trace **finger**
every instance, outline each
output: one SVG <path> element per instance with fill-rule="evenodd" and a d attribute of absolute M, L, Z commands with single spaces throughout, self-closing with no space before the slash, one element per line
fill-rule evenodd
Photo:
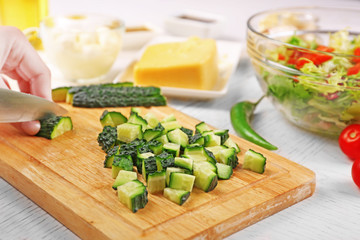
<path fill-rule="evenodd" d="M 10 89 L 10 86 L 6 79 L 5 79 L 0 76 L 0 88 Z"/>
<path fill-rule="evenodd" d="M 28 121 L 30 122 L 25 122 L 13 123 L 11 124 L 19 130 L 24 132 L 29 135 L 35 135 L 39 132 L 40 128 L 40 122 L 38 121 Z"/>
<path fill-rule="evenodd" d="M 8 54 L 6 61 L 2 67 L 2 71 L 7 72 L 16 72 L 19 82 L 27 81 L 30 87 L 29 92 L 32 94 L 51 100 L 51 75 L 49 70 L 40 57 L 36 51 L 31 45 L 24 35 L 19 29 L 11 28 L 8 35 L 13 37 L 14 41 L 10 44 L 11 50 Z"/>
<path fill-rule="evenodd" d="M 31 93 L 30 83 L 27 81 L 23 81 L 21 77 L 14 71 L 10 72 L 4 72 L 6 75 L 15 80 L 17 80 L 20 91 L 26 93 Z"/>

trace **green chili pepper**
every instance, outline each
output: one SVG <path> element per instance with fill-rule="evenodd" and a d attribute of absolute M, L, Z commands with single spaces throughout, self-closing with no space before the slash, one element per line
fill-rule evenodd
<path fill-rule="evenodd" d="M 239 102 L 232 106 L 230 114 L 232 124 L 235 130 L 240 136 L 249 141 L 265 148 L 269 150 L 274 150 L 279 149 L 267 141 L 263 138 L 257 133 L 253 130 L 250 124 L 250 121 L 254 111 L 259 102 L 265 97 L 263 96 L 255 103 L 247 101 Z"/>

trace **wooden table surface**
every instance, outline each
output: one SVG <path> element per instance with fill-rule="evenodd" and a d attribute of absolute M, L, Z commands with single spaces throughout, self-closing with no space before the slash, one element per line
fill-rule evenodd
<path fill-rule="evenodd" d="M 359 239 L 360 233 L 360 192 L 351 179 L 351 162 L 343 155 L 338 146 L 337 140 L 313 134 L 298 128 L 287 121 L 273 106 L 266 98 L 257 108 L 253 122 L 254 129 L 280 149 L 276 153 L 302 165 L 316 172 L 316 189 L 313 196 L 230 236 L 226 239 L 302 239 Z M 269 1 L 263 1 L 257 0 L 244 2 L 227 0 L 223 1 L 151 1 L 136 1 L 118 2 L 114 0 L 100 1 L 67 1 L 50 1 L 50 13 L 54 14 L 74 12 L 100 12 L 123 16 L 131 23 L 136 21 L 151 22 L 160 25 L 165 17 L 182 9 L 192 8 L 215 12 L 226 15 L 228 21 L 223 33 L 223 38 L 243 41 L 244 50 L 245 26 L 246 19 L 253 13 L 270 8 L 296 5 L 295 1 L 291 2 L 283 0 Z M 69 240 L 78 239 L 73 233 L 1 178 L 0 181 L 0 240 L 17 239 L 65 239 Z M 235 74 L 231 77 L 229 90 L 225 97 L 207 101 L 169 99 L 169 105 L 197 119 L 204 120 L 217 128 L 224 129 L 229 129 L 231 133 L 235 133 L 230 123 L 229 110 L 235 102 L 243 100 L 256 100 L 262 94 L 245 51 L 243 53 Z M 356 1 L 316 1 L 317 5 L 347 6 L 360 8 L 360 2 Z M 314 1 L 306 0 L 301 5 L 313 5 Z M 147 10 L 156 9 L 156 14 Z M 139 4 L 146 5 L 139 9 Z"/>

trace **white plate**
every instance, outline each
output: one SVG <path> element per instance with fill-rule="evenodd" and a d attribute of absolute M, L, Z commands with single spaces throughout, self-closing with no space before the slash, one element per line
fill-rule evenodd
<path fill-rule="evenodd" d="M 161 87 L 162 93 L 166 96 L 187 98 L 202 99 L 208 99 L 217 98 L 222 96 L 226 94 L 228 90 L 229 79 L 234 72 L 239 61 L 241 53 L 241 48 L 242 46 L 240 42 L 229 41 L 221 40 L 216 40 L 218 52 L 219 60 L 219 76 L 218 81 L 212 90 L 203 90 L 191 89 L 168 87 Z M 158 43 L 181 41 L 185 41 L 187 39 L 182 37 L 164 36 L 160 36 L 155 38 L 145 46 L 141 49 L 133 61 L 115 78 L 114 83 L 119 82 L 123 82 L 128 81 L 133 82 L 133 68 L 135 64 L 140 58 L 147 46 Z"/>

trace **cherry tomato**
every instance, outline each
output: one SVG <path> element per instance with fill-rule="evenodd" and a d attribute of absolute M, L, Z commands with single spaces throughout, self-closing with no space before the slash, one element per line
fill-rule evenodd
<path fill-rule="evenodd" d="M 348 126 L 341 132 L 341 133 L 339 137 L 339 145 L 344 154 L 348 156 L 350 159 L 354 160 L 360 158 L 360 124 L 353 124 Z"/>
<path fill-rule="evenodd" d="M 352 177 L 355 184 L 360 188 L 360 158 L 359 158 L 355 160 L 352 166 Z"/>

